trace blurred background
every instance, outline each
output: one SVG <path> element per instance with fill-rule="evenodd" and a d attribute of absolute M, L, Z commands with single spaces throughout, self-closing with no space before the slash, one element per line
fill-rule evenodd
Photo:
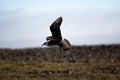
<path fill-rule="evenodd" d="M 67 38 L 71 43 L 73 45 L 89 45 L 110 44 L 120 44 L 120 0 L 0 0 L 0 48 L 18 48 L 37 47 L 41 47 L 41 44 L 46 40 L 46 36 L 51 36 L 51 33 L 49 29 L 50 26 L 55 19 L 61 16 L 63 17 L 63 22 L 61 26 L 61 30 L 63 38 Z"/>

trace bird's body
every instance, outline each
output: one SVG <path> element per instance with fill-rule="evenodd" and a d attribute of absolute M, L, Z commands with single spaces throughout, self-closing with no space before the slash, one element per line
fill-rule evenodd
<path fill-rule="evenodd" d="M 59 45 L 57 46 L 64 48 L 62 49 L 67 50 L 71 48 L 71 46 L 70 42 L 66 39 L 62 40 L 61 32 L 60 27 L 61 24 L 63 20 L 62 17 L 60 17 L 56 19 L 50 26 L 50 30 L 52 34 L 52 36 L 49 36 L 45 39 L 48 41 L 43 44 L 44 45 L 50 46 L 55 45 Z"/>

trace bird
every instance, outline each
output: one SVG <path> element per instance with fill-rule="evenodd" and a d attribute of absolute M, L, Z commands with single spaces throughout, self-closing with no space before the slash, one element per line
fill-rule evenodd
<path fill-rule="evenodd" d="M 50 26 L 50 29 L 52 36 L 47 36 L 46 38 L 46 42 L 45 42 L 41 45 L 45 45 L 50 47 L 51 46 L 56 45 L 60 47 L 60 51 L 62 47 L 63 50 L 68 50 L 72 47 L 70 43 L 67 39 L 63 39 L 61 34 L 61 30 L 60 27 L 63 20 L 63 18 L 62 17 L 58 17 Z"/>

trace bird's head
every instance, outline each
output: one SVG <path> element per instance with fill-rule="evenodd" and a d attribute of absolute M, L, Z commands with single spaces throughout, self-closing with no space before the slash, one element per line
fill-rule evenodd
<path fill-rule="evenodd" d="M 44 46 L 44 45 L 48 46 L 48 42 L 45 42 L 41 45 Z"/>

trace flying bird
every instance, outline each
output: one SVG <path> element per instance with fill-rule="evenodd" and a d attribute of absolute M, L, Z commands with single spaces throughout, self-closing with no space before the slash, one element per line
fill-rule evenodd
<path fill-rule="evenodd" d="M 60 27 L 63 20 L 62 17 L 57 18 L 50 26 L 50 29 L 52 36 L 50 36 L 46 37 L 46 42 L 42 44 L 48 46 L 57 45 L 61 48 L 65 49 L 63 50 L 68 50 L 72 47 L 71 46 L 70 42 L 66 39 L 62 39 L 62 37 Z"/>

